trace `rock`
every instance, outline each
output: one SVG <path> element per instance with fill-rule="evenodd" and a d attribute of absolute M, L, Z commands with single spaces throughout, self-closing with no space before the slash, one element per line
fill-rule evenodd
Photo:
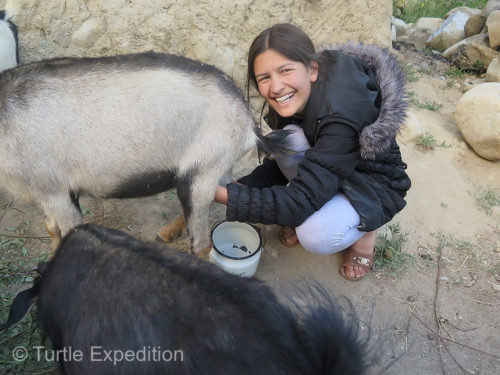
<path fill-rule="evenodd" d="M 492 60 L 486 72 L 486 76 L 485 77 L 487 81 L 492 82 L 500 82 L 500 56 L 497 56 L 496 58 Z"/>
<path fill-rule="evenodd" d="M 485 159 L 493 161 L 500 160 L 500 83 L 492 82 L 481 84 L 466 92 L 458 101 L 454 119 L 465 140 L 477 154 Z"/>
<path fill-rule="evenodd" d="M 498 48 L 500 45 L 500 10 L 496 10 L 490 14 L 486 21 L 486 24 L 488 28 L 489 42 L 491 48 Z"/>
<path fill-rule="evenodd" d="M 462 40 L 455 44 L 451 46 L 443 52 L 442 56 L 447 59 L 451 61 L 454 55 L 457 51 L 459 47 L 467 43 L 478 42 L 483 43 L 487 43 L 488 41 L 488 36 L 485 34 L 478 34 L 473 36 L 472 36 Z"/>
<path fill-rule="evenodd" d="M 488 36 L 485 34 L 479 34 L 463 40 L 450 47 L 443 52 L 443 57 L 451 61 L 460 68 L 466 70 L 471 70 L 483 73 L 486 71 L 491 61 L 499 55 L 499 52 L 489 47 L 488 40 Z"/>
<path fill-rule="evenodd" d="M 429 36 L 429 37 L 426 41 L 426 46 L 429 48 L 440 51 L 444 51 L 451 46 L 462 40 L 465 36 L 464 31 L 465 25 L 469 17 L 467 14 L 461 11 L 455 11 L 449 15 L 435 32 Z"/>
<path fill-rule="evenodd" d="M 392 25 L 395 29 L 396 34 L 396 38 L 403 36 L 407 36 L 409 33 L 409 25 L 404 22 L 403 20 L 393 17 L 392 20 Z"/>
<path fill-rule="evenodd" d="M 484 27 L 486 23 L 486 18 L 481 14 L 480 13 L 470 16 L 466 23 L 464 28 L 464 32 L 465 38 L 481 33 L 481 32 Z"/>
<path fill-rule="evenodd" d="M 465 279 L 463 283 L 464 287 L 471 287 L 475 284 L 477 279 L 473 279 L 470 281 L 465 281 Z"/>
<path fill-rule="evenodd" d="M 446 13 L 445 18 L 446 19 L 452 15 L 456 13 L 462 13 L 466 15 L 469 17 L 479 14 L 481 14 L 481 10 L 473 8 L 471 8 L 464 6 L 460 6 L 462 7 L 457 7 L 453 9 Z"/>
<path fill-rule="evenodd" d="M 413 31 L 408 35 L 407 42 L 413 44 L 418 50 L 424 47 L 428 38 L 440 27 L 443 22 L 442 18 L 431 18 L 423 17 L 418 20 L 415 26 Z"/>
<path fill-rule="evenodd" d="M 500 10 L 500 0 L 489 0 L 482 12 L 481 14 L 487 19 L 491 13 L 497 10 Z"/>

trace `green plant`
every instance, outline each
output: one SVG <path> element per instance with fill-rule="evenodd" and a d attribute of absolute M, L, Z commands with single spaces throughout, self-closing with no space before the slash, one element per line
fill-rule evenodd
<path fill-rule="evenodd" d="M 428 132 L 427 132 L 422 135 L 417 136 L 415 139 L 415 143 L 417 147 L 423 150 L 433 150 L 437 146 L 437 142 L 433 135 Z"/>
<path fill-rule="evenodd" d="M 169 200 L 171 200 L 175 198 L 177 193 L 175 189 L 174 189 L 170 191 L 166 198 Z"/>
<path fill-rule="evenodd" d="M 442 108 L 443 104 L 432 101 L 427 101 L 427 100 L 423 103 L 418 100 L 418 99 L 414 97 L 410 99 L 410 103 L 412 103 L 416 108 L 421 109 L 426 109 L 430 111 L 437 111 Z"/>
<path fill-rule="evenodd" d="M 418 99 L 416 95 L 412 90 L 407 93 L 409 97 L 409 102 L 413 105 L 418 109 L 426 109 L 432 111 L 437 111 L 443 107 L 443 104 L 432 101 L 427 100 L 423 103 Z"/>
<path fill-rule="evenodd" d="M 454 80 L 450 80 L 448 81 L 447 81 L 445 85 L 441 88 L 444 89 L 448 89 L 455 85 L 456 81 Z"/>
<path fill-rule="evenodd" d="M 455 66 L 452 66 L 444 72 L 444 75 L 451 78 L 461 79 L 464 78 L 464 71 L 459 68 Z"/>
<path fill-rule="evenodd" d="M 36 347 L 51 351 L 50 343 L 43 340 L 43 335 L 39 326 L 36 320 L 36 306 L 19 323 L 0 333 L 0 367 L 2 370 L 2 374 L 31 374 L 54 373 L 57 369 L 57 363 L 41 353 L 44 353 Z M 12 294 L 5 294 L 0 301 L 0 318 L 2 322 L 6 321 L 14 295 Z M 26 354 L 25 358 L 22 354 Z"/>
<path fill-rule="evenodd" d="M 381 271 L 387 274 L 391 277 L 395 277 L 408 268 L 409 261 L 415 260 L 415 256 L 403 252 L 403 246 L 407 241 L 407 233 L 402 233 L 399 224 L 397 223 L 388 226 L 393 236 L 384 235 L 382 238 L 378 238 L 375 248 L 375 252 L 373 269 L 376 271 Z"/>
<path fill-rule="evenodd" d="M 486 70 L 483 62 L 476 60 L 472 66 L 471 71 L 476 74 L 481 74 L 485 72 Z"/>
<path fill-rule="evenodd" d="M 500 263 L 498 263 L 494 266 L 493 267 L 491 271 L 494 276 L 500 275 Z"/>
<path fill-rule="evenodd" d="M 491 215 L 493 207 L 500 205 L 500 195 L 497 191 L 497 189 L 490 186 L 480 187 L 478 191 L 475 193 L 468 192 L 475 198 L 475 202 L 479 209 L 486 212 L 487 215 Z"/>
<path fill-rule="evenodd" d="M 31 283 L 33 280 L 32 273 L 32 269 L 38 262 L 47 260 L 48 254 L 30 254 L 27 249 L 26 244 L 28 237 L 27 235 L 30 230 L 31 225 L 29 221 L 25 221 L 18 227 L 5 229 L 10 234 L 0 235 L 0 250 L 2 254 L 2 259 L 0 262 L 0 292 L 6 288 L 24 283 Z"/>
<path fill-rule="evenodd" d="M 94 213 L 92 209 L 87 207 L 82 204 L 80 204 L 82 216 L 86 216 L 93 217 L 94 215 Z"/>
<path fill-rule="evenodd" d="M 450 144 L 446 144 L 445 140 L 442 143 L 438 144 L 437 141 L 431 133 L 427 132 L 423 133 L 425 134 L 420 135 L 415 138 L 415 143 L 417 147 L 423 150 L 433 150 L 437 147 L 441 147 L 448 148 L 452 146 Z"/>
<path fill-rule="evenodd" d="M 15 294 L 12 290 L 18 291 L 20 285 L 33 283 L 35 275 L 33 269 L 39 262 L 47 260 L 49 254 L 30 253 L 27 248 L 28 235 L 31 229 L 31 223 L 27 220 L 17 227 L 4 229 L 7 233 L 0 235 L 0 249 L 2 256 L 0 263 L 0 322 L 5 322 L 9 314 L 10 307 L 14 298 Z M 32 374 L 45 372 L 56 369 L 56 364 L 47 362 L 41 358 L 37 358 L 36 346 L 42 345 L 42 335 L 35 319 L 37 309 L 33 310 L 20 322 L 7 330 L 0 332 L 0 366 L 2 374 Z M 15 347 L 22 347 L 27 349 L 27 359 L 20 361 L 16 361 L 12 354 Z"/>
<path fill-rule="evenodd" d="M 415 82 L 419 80 L 419 77 L 417 73 L 413 65 L 414 64 L 408 63 L 400 66 L 408 82 Z"/>
<path fill-rule="evenodd" d="M 446 235 L 441 232 L 430 234 L 437 239 L 438 243 L 435 251 L 439 254 L 443 252 L 446 247 L 452 249 L 451 254 L 461 254 L 465 255 L 463 263 L 469 260 L 476 264 L 479 262 L 478 257 L 477 249 L 470 241 L 457 239 L 452 235 Z M 443 256 L 442 261 L 444 266 L 453 264 L 452 260 L 451 260 Z"/>

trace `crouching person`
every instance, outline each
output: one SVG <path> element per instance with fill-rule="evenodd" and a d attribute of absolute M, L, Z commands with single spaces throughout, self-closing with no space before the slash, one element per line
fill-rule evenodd
<path fill-rule="evenodd" d="M 245 221 L 282 226 L 279 237 L 284 246 L 302 245 L 304 249 L 317 254 L 331 254 L 344 251 L 339 270 L 341 276 L 351 281 L 361 281 L 373 264 L 376 230 L 389 221 L 406 206 L 405 196 L 411 184 L 396 139 L 399 127 L 404 124 L 407 105 L 404 93 L 404 76 L 394 57 L 378 47 L 349 44 L 328 47 L 317 53 L 311 40 L 302 30 L 292 24 L 276 24 L 258 35 L 250 47 L 248 61 L 248 83 L 257 89 L 269 109 L 265 117 L 271 129 L 286 129 L 294 133 L 289 139 L 296 153 L 281 155 L 277 153 L 273 159 L 267 159 L 249 174 L 230 184 L 217 187 L 215 201 L 227 205 L 226 218 L 230 221 Z"/>
<path fill-rule="evenodd" d="M 66 357 L 60 361 L 62 374 L 182 374 L 284 374 L 362 374 L 366 367 L 365 345 L 358 335 L 358 322 L 342 310 L 326 292 L 317 285 L 309 288 L 299 296 L 300 302 L 283 305 L 268 287 L 256 279 L 244 279 L 230 274 L 192 255 L 172 250 L 162 244 L 142 242 L 119 231 L 92 225 L 80 225 L 66 236 L 51 262 L 39 266 L 40 277 L 35 281 L 34 287 L 18 295 L 13 304 L 9 321 L 3 328 L 8 327 L 27 310 L 28 304 L 37 297 L 38 316 L 42 329 L 48 334 L 56 351 L 69 350 L 80 353 L 78 359 Z"/>

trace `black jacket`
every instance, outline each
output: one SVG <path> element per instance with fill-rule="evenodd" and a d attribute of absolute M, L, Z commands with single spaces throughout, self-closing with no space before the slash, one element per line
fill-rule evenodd
<path fill-rule="evenodd" d="M 404 94 L 404 78 L 395 59 L 388 53 L 374 46 L 365 46 L 348 44 L 335 49 L 326 49 L 321 53 L 325 59 L 321 66 L 327 77 L 314 85 L 303 115 L 284 119 L 271 110 L 269 118 L 271 128 L 281 128 L 287 124 L 294 123 L 301 125 L 311 146 L 305 153 L 304 160 L 299 164 L 297 174 L 289 183 L 274 160 L 266 159 L 251 174 L 240 179 L 244 186 L 228 184 L 227 219 L 267 224 L 277 224 L 296 227 L 339 192 L 345 194 L 361 218 L 360 230 L 373 231 L 389 221 L 405 206 L 404 196 L 410 187 L 410 180 L 405 172 L 406 166 L 402 161 L 400 151 L 395 139 L 399 126 L 404 122 L 407 105 Z"/>

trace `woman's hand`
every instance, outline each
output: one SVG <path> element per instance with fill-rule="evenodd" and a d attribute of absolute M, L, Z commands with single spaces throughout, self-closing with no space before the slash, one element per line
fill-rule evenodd
<path fill-rule="evenodd" d="M 226 187 L 222 186 L 218 185 L 220 186 L 217 186 L 214 197 L 214 201 L 218 203 L 224 204 L 227 205 L 228 195 Z"/>
<path fill-rule="evenodd" d="M 214 197 L 215 202 L 227 205 L 228 197 L 227 188 L 219 185 L 216 189 Z M 231 183 L 234 183 L 241 186 L 243 184 L 239 182 L 235 181 L 231 181 Z"/>

